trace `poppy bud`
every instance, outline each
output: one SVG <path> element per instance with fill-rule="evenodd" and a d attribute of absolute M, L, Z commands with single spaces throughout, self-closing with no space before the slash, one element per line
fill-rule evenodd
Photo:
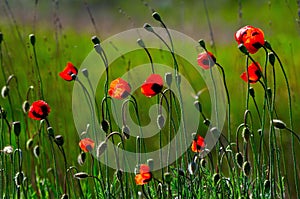
<path fill-rule="evenodd" d="M 221 178 L 219 173 L 215 173 L 213 176 L 213 181 L 215 185 L 218 183 Z"/>
<path fill-rule="evenodd" d="M 33 153 L 36 158 L 39 158 L 40 152 L 39 145 L 36 145 L 33 149 Z"/>
<path fill-rule="evenodd" d="M 270 181 L 269 180 L 265 180 L 264 183 L 264 191 L 265 193 L 269 193 L 270 189 Z"/>
<path fill-rule="evenodd" d="M 271 44 L 267 41 L 265 39 L 265 41 L 264 45 L 267 49 L 272 50 Z"/>
<path fill-rule="evenodd" d="M 244 162 L 242 167 L 244 175 L 247 176 L 249 176 L 251 170 L 251 166 L 249 162 L 247 161 L 245 162 Z"/>
<path fill-rule="evenodd" d="M 250 134 L 250 130 L 248 128 L 244 128 L 242 134 L 243 139 L 244 137 L 244 141 L 246 144 L 249 140 Z"/>
<path fill-rule="evenodd" d="M 109 127 L 109 122 L 108 121 L 104 119 L 103 121 L 102 119 L 101 126 L 102 130 L 107 133 L 108 133 Z"/>
<path fill-rule="evenodd" d="M 6 119 L 7 113 L 1 106 L 0 108 L 0 118 L 5 119 Z"/>
<path fill-rule="evenodd" d="M 99 45 L 101 44 L 96 44 L 95 43 L 94 48 L 98 54 L 101 54 L 103 50 L 101 46 Z"/>
<path fill-rule="evenodd" d="M 165 80 L 169 88 L 170 86 L 171 88 L 172 78 L 172 73 L 168 72 L 169 73 L 165 73 Z"/>
<path fill-rule="evenodd" d="M 60 199 L 68 199 L 69 198 L 67 194 L 63 194 Z"/>
<path fill-rule="evenodd" d="M 255 98 L 255 92 L 253 88 L 254 87 L 250 87 L 249 89 L 249 93 L 251 97 Z"/>
<path fill-rule="evenodd" d="M 241 153 L 239 152 L 240 153 L 236 153 L 235 158 L 237 162 L 239 167 L 241 168 L 243 163 L 243 157 Z"/>
<path fill-rule="evenodd" d="M 180 85 L 181 83 L 181 75 L 177 74 L 175 77 L 177 84 Z"/>
<path fill-rule="evenodd" d="M 14 129 L 14 134 L 18 137 L 20 134 L 21 130 L 21 126 L 20 121 L 16 121 L 12 123 L 13 131 Z"/>
<path fill-rule="evenodd" d="M 285 129 L 286 128 L 286 124 L 282 121 L 277 119 L 274 119 L 272 120 L 275 127 L 279 129 Z"/>
<path fill-rule="evenodd" d="M 47 169 L 47 173 L 49 173 L 53 172 L 53 169 L 51 167 Z"/>
<path fill-rule="evenodd" d="M 0 45 L 2 43 L 3 39 L 3 34 L 4 33 L 0 32 Z"/>
<path fill-rule="evenodd" d="M 150 32 L 154 32 L 154 31 L 151 25 L 147 23 L 145 23 L 143 27 L 145 27 L 143 28 Z"/>
<path fill-rule="evenodd" d="M 93 36 L 91 39 L 94 44 L 97 45 L 95 44 L 100 44 L 100 41 L 98 37 L 97 36 Z"/>
<path fill-rule="evenodd" d="M 80 180 L 83 179 L 84 179 L 90 176 L 86 173 L 84 172 L 79 172 L 75 174 L 74 173 L 73 177 Z"/>
<path fill-rule="evenodd" d="M 27 100 L 23 102 L 22 107 L 23 112 L 26 113 L 28 112 L 30 107 L 30 104 Z"/>
<path fill-rule="evenodd" d="M 54 131 L 52 127 L 49 127 L 47 128 L 48 136 L 53 137 L 54 137 Z"/>
<path fill-rule="evenodd" d="M 157 118 L 157 121 L 158 127 L 160 130 L 164 127 L 165 121 L 164 116 L 160 114 L 159 114 Z"/>
<path fill-rule="evenodd" d="M 15 179 L 15 183 L 18 187 L 19 184 L 19 187 L 22 183 L 24 178 L 24 173 L 22 172 L 18 172 L 17 174 L 16 172 Z"/>
<path fill-rule="evenodd" d="M 162 21 L 160 16 L 159 13 L 155 12 L 153 12 L 152 17 L 156 20 L 160 22 Z"/>
<path fill-rule="evenodd" d="M 202 106 L 200 102 L 199 101 L 196 101 L 195 100 L 194 105 L 199 112 L 201 113 L 202 111 Z"/>
<path fill-rule="evenodd" d="M 164 177 L 167 184 L 170 184 L 172 180 L 172 177 L 170 173 L 169 172 L 165 172 L 167 173 L 164 173 Z"/>
<path fill-rule="evenodd" d="M 13 153 L 13 149 L 12 146 L 7 146 L 5 147 L 4 147 L 2 151 L 3 151 L 4 154 L 8 155 Z"/>
<path fill-rule="evenodd" d="M 140 47 L 145 48 L 145 45 L 142 39 L 138 38 L 140 39 L 137 39 L 137 42 Z"/>
<path fill-rule="evenodd" d="M 97 158 L 101 158 L 99 157 L 104 153 L 107 148 L 107 143 L 104 141 L 100 143 L 97 149 Z"/>
<path fill-rule="evenodd" d="M 190 174 L 190 175 L 194 175 L 197 169 L 197 164 L 193 161 L 191 162 L 190 162 L 188 166 L 188 170 Z"/>
<path fill-rule="evenodd" d="M 206 164 L 206 160 L 205 159 L 201 159 L 200 162 L 201 167 L 205 168 Z"/>
<path fill-rule="evenodd" d="M 31 45 L 34 46 L 36 41 L 35 35 L 34 34 L 30 34 L 29 37 Z"/>
<path fill-rule="evenodd" d="M 59 146 L 63 146 L 64 142 L 63 136 L 61 135 L 57 135 L 56 137 L 55 135 L 55 140 L 54 140 L 57 145 Z"/>
<path fill-rule="evenodd" d="M 205 41 L 202 39 L 201 38 L 198 42 L 200 46 L 204 49 L 206 49 Z"/>
<path fill-rule="evenodd" d="M 151 172 L 154 168 L 154 160 L 152 159 L 148 159 L 147 162 L 148 167 L 149 166 Z"/>
<path fill-rule="evenodd" d="M 267 94 L 270 100 L 272 97 L 272 91 L 270 87 L 268 87 L 266 93 L 267 91 Z"/>
<path fill-rule="evenodd" d="M 258 129 L 257 131 L 260 137 L 262 134 L 262 129 Z"/>
<path fill-rule="evenodd" d="M 82 152 L 78 155 L 77 160 L 78 164 L 82 166 L 84 163 L 86 159 L 86 153 Z"/>
<path fill-rule="evenodd" d="M 209 119 L 206 119 L 202 122 L 207 126 L 211 125 L 210 124 L 210 123 Z"/>
<path fill-rule="evenodd" d="M 127 125 L 123 125 L 122 128 L 123 135 L 124 135 L 126 139 L 129 139 L 130 135 L 130 130 L 128 126 Z"/>
<path fill-rule="evenodd" d="M 181 176 L 185 176 L 185 173 L 183 169 L 179 168 L 178 171 L 178 175 Z"/>
<path fill-rule="evenodd" d="M 273 52 L 270 52 L 268 55 L 269 60 L 271 65 L 274 66 L 275 60 L 275 56 Z"/>
<path fill-rule="evenodd" d="M 88 70 L 89 69 L 85 68 L 81 70 L 81 71 L 86 78 L 88 78 L 89 75 Z"/>
<path fill-rule="evenodd" d="M 118 180 L 121 181 L 123 176 L 123 172 L 121 170 L 117 170 L 116 175 Z"/>
<path fill-rule="evenodd" d="M 240 51 L 246 55 L 250 54 L 249 53 L 247 49 L 243 44 L 239 44 L 238 47 Z"/>
<path fill-rule="evenodd" d="M 9 94 L 9 86 L 6 86 L 6 85 L 2 87 L 1 94 L 2 98 L 6 98 Z"/>
<path fill-rule="evenodd" d="M 26 145 L 26 149 L 28 150 L 32 148 L 33 144 L 33 139 L 31 138 L 27 140 Z"/>

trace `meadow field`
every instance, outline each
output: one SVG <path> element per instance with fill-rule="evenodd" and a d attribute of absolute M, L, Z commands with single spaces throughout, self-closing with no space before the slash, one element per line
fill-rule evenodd
<path fill-rule="evenodd" d="M 287 0 L 239 1 L 227 0 L 214 1 L 200 0 L 136 0 L 120 1 L 90 0 L 60 1 L 0 0 L 0 85 L 1 89 L 0 106 L 0 198 L 193 198 L 300 198 L 300 167 L 298 154 L 300 150 L 300 83 L 298 79 L 300 58 L 300 2 Z"/>

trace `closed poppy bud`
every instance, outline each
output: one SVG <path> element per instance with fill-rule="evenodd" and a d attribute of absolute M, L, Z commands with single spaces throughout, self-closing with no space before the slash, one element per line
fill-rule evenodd
<path fill-rule="evenodd" d="M 171 87 L 172 79 L 172 73 L 168 72 L 169 73 L 165 73 L 165 78 L 166 84 L 169 86 L 167 87 Z"/>
<path fill-rule="evenodd" d="M 201 167 L 205 168 L 206 164 L 206 160 L 205 159 L 201 159 L 200 163 Z"/>
<path fill-rule="evenodd" d="M 31 138 L 27 140 L 26 145 L 26 149 L 28 150 L 32 148 L 33 144 L 33 139 Z"/>
<path fill-rule="evenodd" d="M 137 42 L 140 47 L 145 48 L 146 47 L 142 39 L 138 38 L 140 39 L 137 39 Z"/>
<path fill-rule="evenodd" d="M 103 153 L 104 153 L 107 148 L 107 143 L 104 141 L 100 143 L 97 149 L 97 158 L 100 158 Z"/>
<path fill-rule="evenodd" d="M 4 33 L 0 32 L 0 45 L 2 43 L 3 39 L 3 34 Z"/>
<path fill-rule="evenodd" d="M 170 173 L 169 172 L 165 172 L 167 173 L 164 173 L 165 182 L 168 184 L 171 183 L 172 179 L 172 177 Z"/>
<path fill-rule="evenodd" d="M 40 152 L 40 150 L 39 145 L 36 145 L 33 149 L 33 153 L 36 158 L 39 158 Z"/>
<path fill-rule="evenodd" d="M 271 44 L 267 41 L 265 41 L 264 45 L 267 49 L 272 50 Z"/>
<path fill-rule="evenodd" d="M 213 178 L 213 181 L 215 185 L 218 183 L 221 178 L 219 173 L 215 173 L 212 178 Z"/>
<path fill-rule="evenodd" d="M 211 125 L 210 124 L 210 120 L 208 119 L 206 119 L 202 122 L 207 126 Z"/>
<path fill-rule="evenodd" d="M 159 114 L 157 118 L 157 123 L 160 130 L 164 127 L 165 123 L 165 119 L 163 115 Z"/>
<path fill-rule="evenodd" d="M 202 106 L 200 102 L 199 101 L 195 101 L 194 104 L 194 105 L 199 112 L 202 112 Z"/>
<path fill-rule="evenodd" d="M 269 60 L 271 65 L 274 66 L 275 60 L 275 56 L 273 52 L 270 52 L 268 55 Z"/>
<path fill-rule="evenodd" d="M 127 125 L 123 125 L 122 127 L 122 131 L 125 138 L 128 139 L 130 138 L 130 130 L 128 126 Z"/>
<path fill-rule="evenodd" d="M 143 27 L 145 27 L 143 28 L 150 32 L 154 32 L 154 31 L 151 25 L 147 23 L 145 23 Z"/>
<path fill-rule="evenodd" d="M 249 91 L 250 97 L 251 95 L 254 99 L 255 97 L 255 92 L 252 86 L 251 88 L 250 86 Z"/>
<path fill-rule="evenodd" d="M 104 132 L 108 133 L 109 127 L 109 122 L 106 120 L 102 120 L 101 125 L 101 127 Z"/>
<path fill-rule="evenodd" d="M 73 177 L 80 180 L 83 179 L 87 178 L 88 177 L 90 176 L 86 173 L 84 172 L 79 172 L 75 174 L 74 175 Z"/>
<path fill-rule="evenodd" d="M 244 138 L 244 142 L 247 143 L 249 140 L 250 134 L 250 130 L 248 128 L 244 128 L 242 132 L 242 137 Z"/>
<path fill-rule="evenodd" d="M 149 165 L 150 171 L 154 169 L 154 160 L 152 159 L 148 159 L 147 162 L 148 167 Z"/>
<path fill-rule="evenodd" d="M 9 94 L 9 86 L 3 86 L 1 92 L 1 94 L 2 98 L 6 98 Z"/>
<path fill-rule="evenodd" d="M 178 175 L 181 176 L 185 176 L 185 173 L 183 169 L 179 168 L 178 171 Z"/>
<path fill-rule="evenodd" d="M 20 134 L 21 130 L 21 126 L 20 121 L 16 121 L 12 123 L 13 131 L 14 129 L 14 134 L 18 137 Z"/>
<path fill-rule="evenodd" d="M 86 159 L 86 153 L 82 152 L 78 155 L 77 160 L 78 164 L 82 166 L 84 163 Z"/>
<path fill-rule="evenodd" d="M 270 100 L 272 97 L 272 89 L 269 87 L 268 86 L 266 93 L 267 91 L 267 94 Z"/>
<path fill-rule="evenodd" d="M 271 120 L 273 121 L 273 124 L 276 128 L 281 129 L 285 129 L 286 127 L 286 125 L 283 121 L 276 119 Z"/>
<path fill-rule="evenodd" d="M 205 41 L 202 39 L 198 41 L 199 45 L 204 49 L 206 49 Z"/>
<path fill-rule="evenodd" d="M 235 158 L 237 162 L 239 167 L 241 168 L 243 164 L 243 157 L 241 153 L 239 152 L 240 153 L 236 153 Z"/>
<path fill-rule="evenodd" d="M 22 105 L 22 109 L 24 113 L 27 113 L 29 111 L 30 105 L 28 101 L 26 100 L 25 100 Z"/>
<path fill-rule="evenodd" d="M 68 199 L 69 198 L 67 194 L 63 194 L 60 199 Z"/>
<path fill-rule="evenodd" d="M 53 137 L 54 137 L 54 131 L 52 127 L 49 127 L 47 128 L 48 136 Z"/>
<path fill-rule="evenodd" d="M 97 36 L 93 36 L 91 39 L 94 44 L 97 45 L 95 44 L 100 44 L 100 41 L 98 37 Z"/>
<path fill-rule="evenodd" d="M 265 193 L 269 193 L 270 189 L 270 185 L 271 185 L 269 180 L 265 180 L 264 183 L 264 191 Z"/>
<path fill-rule="evenodd" d="M 89 69 L 85 68 L 81 70 L 81 71 L 86 78 L 88 78 L 89 75 L 88 70 Z"/>
<path fill-rule="evenodd" d="M 239 44 L 238 47 L 239 50 L 246 55 L 250 54 L 249 53 L 245 46 L 243 44 Z"/>
<path fill-rule="evenodd" d="M 24 173 L 22 172 L 18 172 L 17 174 L 16 172 L 15 179 L 15 184 L 18 186 L 20 186 L 22 183 L 24 179 Z"/>
<path fill-rule="evenodd" d="M 247 161 L 243 163 L 242 169 L 245 176 L 249 176 L 251 170 L 251 166 L 249 162 Z"/>
<path fill-rule="evenodd" d="M 5 119 L 6 119 L 7 114 L 6 110 L 3 109 L 3 107 L 0 107 L 0 118 Z"/>
<path fill-rule="evenodd" d="M 59 135 L 55 136 L 55 141 L 58 146 L 62 146 L 64 144 L 64 140 L 62 135 Z"/>
<path fill-rule="evenodd" d="M 176 73 L 175 79 L 178 85 L 182 84 L 181 83 L 181 75 L 177 74 Z"/>
<path fill-rule="evenodd" d="M 36 41 L 35 35 L 34 34 L 30 34 L 29 37 L 30 42 L 32 46 L 34 46 Z"/>
<path fill-rule="evenodd" d="M 116 175 L 118 180 L 121 181 L 122 180 L 123 172 L 121 170 L 117 170 Z"/>
<path fill-rule="evenodd" d="M 161 18 L 159 14 L 160 13 L 154 12 L 153 11 L 152 17 L 156 20 L 160 22 L 161 22 Z"/>
<path fill-rule="evenodd" d="M 189 163 L 188 166 L 188 170 L 190 174 L 190 175 L 194 175 L 197 169 L 197 164 L 193 161 Z"/>

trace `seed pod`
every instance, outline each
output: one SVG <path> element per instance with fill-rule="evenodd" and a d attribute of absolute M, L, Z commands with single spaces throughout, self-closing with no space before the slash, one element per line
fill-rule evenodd
<path fill-rule="evenodd" d="M 108 133 L 109 127 L 109 122 L 106 120 L 102 120 L 101 125 L 102 130 L 106 133 Z"/>
<path fill-rule="evenodd" d="M 59 146 L 63 146 L 64 142 L 63 136 L 61 135 L 57 135 L 56 137 L 55 135 L 55 140 L 54 140 L 57 145 Z"/>
<path fill-rule="evenodd" d="M 86 159 L 86 153 L 82 152 L 78 155 L 77 160 L 78 164 L 82 166 L 84 163 Z"/>
<path fill-rule="evenodd" d="M 164 173 L 165 182 L 168 184 L 171 183 L 172 179 L 172 177 L 170 173 L 169 172 L 165 172 L 167 173 Z"/>
<path fill-rule="evenodd" d="M 33 153 L 36 158 L 39 158 L 40 152 L 39 145 L 36 145 L 33 149 Z"/>
<path fill-rule="evenodd" d="M 28 112 L 30 107 L 30 104 L 27 100 L 23 102 L 22 107 L 23 112 L 26 113 Z"/>
<path fill-rule="evenodd" d="M 97 158 L 101 158 L 99 157 L 104 153 L 107 148 L 107 143 L 104 141 L 100 143 L 97 149 Z"/>
<path fill-rule="evenodd" d="M 165 74 L 165 78 L 166 84 L 169 86 L 167 87 L 171 87 L 172 81 L 172 73 L 168 72 L 166 73 Z"/>
<path fill-rule="evenodd" d="M 13 131 L 14 129 L 14 134 L 18 137 L 20 135 L 21 131 L 21 126 L 20 121 L 16 121 L 12 123 Z"/>
<path fill-rule="evenodd" d="M 286 129 L 286 125 L 283 121 L 276 119 L 271 120 L 273 121 L 274 127 L 278 128 L 279 129 Z"/>
<path fill-rule="evenodd" d="M 29 150 L 32 148 L 33 144 L 33 139 L 31 138 L 29 138 L 26 143 L 26 149 Z"/>
<path fill-rule="evenodd" d="M 164 127 L 165 123 L 165 120 L 163 115 L 159 114 L 157 118 L 157 123 L 158 127 L 160 130 Z"/>
<path fill-rule="evenodd" d="M 242 167 L 244 175 L 247 176 L 249 176 L 251 170 L 251 166 L 249 162 L 247 161 L 243 163 L 243 167 Z"/>
<path fill-rule="evenodd" d="M 6 85 L 2 87 L 1 94 L 2 98 L 6 98 L 9 94 L 9 86 L 6 86 Z"/>
<path fill-rule="evenodd" d="M 79 172 L 75 174 L 74 175 L 73 177 L 80 180 L 83 179 L 87 178 L 88 177 L 90 176 L 86 173 L 84 172 Z"/>
<path fill-rule="evenodd" d="M 243 164 L 243 157 L 241 153 L 241 152 L 237 153 L 236 152 L 235 158 L 237 162 L 239 167 L 241 168 Z"/>

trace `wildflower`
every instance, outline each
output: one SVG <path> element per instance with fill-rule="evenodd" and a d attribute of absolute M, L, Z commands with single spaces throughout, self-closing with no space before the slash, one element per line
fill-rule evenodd
<path fill-rule="evenodd" d="M 255 83 L 260 79 L 261 75 L 261 67 L 259 63 L 258 62 L 254 62 L 256 63 L 253 63 L 248 66 L 248 70 L 249 82 L 251 83 Z M 248 82 L 247 73 L 248 72 L 245 72 L 241 74 L 241 78 L 246 82 Z"/>
<path fill-rule="evenodd" d="M 199 135 L 193 140 L 191 147 L 191 150 L 194 152 L 199 152 L 204 148 L 206 144 L 205 143 L 205 139 Z"/>
<path fill-rule="evenodd" d="M 163 87 L 163 80 L 161 76 L 157 74 L 151 74 L 145 81 L 142 85 L 141 88 L 141 92 L 147 97 L 152 97 L 156 95 L 161 92 L 161 91 Z"/>
<path fill-rule="evenodd" d="M 65 80 L 68 81 L 74 80 L 74 76 L 75 78 L 78 72 L 77 68 L 70 62 L 68 62 L 65 68 L 62 72 L 59 73 L 59 76 Z"/>
<path fill-rule="evenodd" d="M 33 119 L 36 120 L 41 120 L 46 118 L 50 112 L 50 108 L 48 104 L 44 101 L 42 100 L 38 100 L 34 102 L 33 102 L 29 109 L 28 116 Z"/>
<path fill-rule="evenodd" d="M 85 138 L 81 140 L 80 139 L 79 145 L 81 149 L 85 152 L 88 152 L 92 150 L 93 149 L 95 144 L 93 140 L 89 138 Z"/>
<path fill-rule="evenodd" d="M 235 35 L 235 39 L 238 43 L 239 44 L 243 44 L 249 52 L 249 53 L 253 54 L 257 52 L 261 46 L 262 47 L 265 44 L 264 35 L 263 31 L 261 29 L 253 27 L 254 26 L 247 26 L 243 27 L 237 31 Z"/>
<path fill-rule="evenodd" d="M 216 61 L 216 59 L 214 55 L 210 52 L 204 52 L 199 54 L 197 59 L 198 61 L 198 65 L 204 69 L 206 70 L 213 66 L 214 66 L 214 65 Z"/>
<path fill-rule="evenodd" d="M 145 164 L 141 164 L 140 166 L 140 170 L 139 175 L 138 173 L 135 177 L 135 181 L 137 185 L 143 185 L 149 182 L 152 178 L 152 174 L 150 170 L 150 167 L 149 166 Z"/>
<path fill-rule="evenodd" d="M 121 78 L 117 78 L 111 82 L 109 90 L 108 89 L 108 94 L 113 98 L 119 99 L 123 99 L 127 97 L 130 93 L 131 92 L 131 88 L 128 82 L 124 80 Z"/>
<path fill-rule="evenodd" d="M 13 149 L 12 146 L 5 146 L 2 151 L 5 153 L 3 154 L 12 154 L 13 153 Z"/>

